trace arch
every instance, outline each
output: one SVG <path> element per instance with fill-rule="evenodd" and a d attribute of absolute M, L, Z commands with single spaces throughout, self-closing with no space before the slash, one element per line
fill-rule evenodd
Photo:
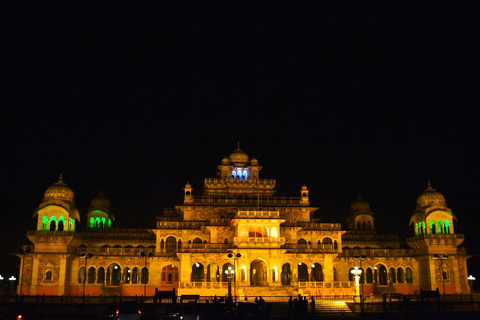
<path fill-rule="evenodd" d="M 403 283 L 405 282 L 404 271 L 400 266 L 397 270 L 397 282 L 399 283 Z"/>
<path fill-rule="evenodd" d="M 45 275 L 45 280 L 49 281 L 52 280 L 52 271 L 48 270 Z"/>
<path fill-rule="evenodd" d="M 304 239 L 302 238 L 300 239 L 296 242 L 300 245 L 307 245 L 307 241 Z"/>
<path fill-rule="evenodd" d="M 202 245 L 203 243 L 201 239 L 197 237 L 197 238 L 194 239 L 192 243 L 192 247 L 195 248 L 201 248 L 204 246 Z"/>
<path fill-rule="evenodd" d="M 175 252 L 177 243 L 176 238 L 172 236 L 170 236 L 166 238 L 166 251 L 169 252 Z"/>
<path fill-rule="evenodd" d="M 48 227 L 48 220 L 47 216 L 44 216 L 42 220 L 42 225 L 41 229 L 42 231 L 46 231 L 48 230 L 47 225 Z"/>
<path fill-rule="evenodd" d="M 250 267 L 250 282 L 251 286 L 261 286 L 267 283 L 267 267 L 265 261 L 264 261 L 260 259 L 256 259 L 251 262 Z"/>
<path fill-rule="evenodd" d="M 305 282 L 309 280 L 308 273 L 308 268 L 306 264 L 302 262 L 301 261 L 298 265 L 297 269 L 298 273 L 298 281 L 301 282 Z"/>
<path fill-rule="evenodd" d="M 271 230 L 271 237 L 276 238 L 278 238 L 278 229 L 276 227 L 272 227 Z"/>
<path fill-rule="evenodd" d="M 59 219 L 57 229 L 59 231 L 64 231 L 65 225 L 65 220 L 63 216 L 60 216 Z"/>
<path fill-rule="evenodd" d="M 320 282 L 324 280 L 322 265 L 321 265 L 318 263 L 314 263 L 311 267 L 311 280 L 313 281 Z"/>
<path fill-rule="evenodd" d="M 450 224 L 448 220 L 445 220 L 444 222 L 445 230 L 445 234 L 450 234 L 451 230 L 450 228 Z"/>
<path fill-rule="evenodd" d="M 360 230 L 361 228 L 361 224 L 362 223 L 358 222 L 357 223 L 356 229 Z"/>
<path fill-rule="evenodd" d="M 423 232 L 421 233 L 426 234 L 426 225 L 425 221 L 422 221 L 422 230 Z"/>
<path fill-rule="evenodd" d="M 52 216 L 50 220 L 49 229 L 49 231 L 56 231 L 56 217 L 54 216 Z"/>
<path fill-rule="evenodd" d="M 249 237 L 251 238 L 255 237 L 255 229 L 254 227 L 250 227 L 249 230 Z"/>
<path fill-rule="evenodd" d="M 411 283 L 413 282 L 412 269 L 409 267 L 407 267 L 405 271 L 405 279 L 406 283 Z"/>
<path fill-rule="evenodd" d="M 373 228 L 372 227 L 372 223 L 369 219 L 369 221 L 367 221 L 367 230 L 372 230 Z"/>
<path fill-rule="evenodd" d="M 282 265 L 281 280 L 282 285 L 291 285 L 292 283 L 292 272 L 291 265 L 288 263 L 286 263 Z"/>
<path fill-rule="evenodd" d="M 257 227 L 255 230 L 255 237 L 262 238 L 263 236 L 262 227 Z"/>
<path fill-rule="evenodd" d="M 268 238 L 269 236 L 269 230 L 266 226 L 265 228 L 264 226 L 262 235 L 264 238 Z"/>
<path fill-rule="evenodd" d="M 95 219 L 95 228 L 100 228 L 100 219 L 101 218 L 97 217 Z"/>
<path fill-rule="evenodd" d="M 177 285 L 179 280 L 179 272 L 177 267 L 173 265 L 168 265 L 164 267 L 163 266 L 161 279 L 162 283 L 162 287 L 164 285 Z"/>
<path fill-rule="evenodd" d="M 361 283 L 365 283 L 365 273 L 363 269 L 364 268 L 359 268 L 362 272 L 361 271 L 359 282 Z M 354 275 L 352 274 L 352 270 L 356 270 L 354 269 L 356 268 L 352 267 L 348 270 L 349 281 L 355 281 Z"/>
<path fill-rule="evenodd" d="M 381 265 L 377 266 L 378 274 L 378 284 L 381 285 L 388 285 L 387 269 L 384 265 L 380 264 Z"/>
<path fill-rule="evenodd" d="M 224 244 L 228 244 L 229 243 L 228 238 L 225 238 L 224 240 Z"/>
<path fill-rule="evenodd" d="M 241 274 L 240 281 L 243 283 L 247 282 L 247 270 L 246 266 L 242 266 L 241 269 Z"/>
<path fill-rule="evenodd" d="M 131 276 L 131 280 L 132 284 L 136 284 L 138 283 L 139 273 L 139 269 L 136 267 L 135 266 L 132 270 Z"/>
<path fill-rule="evenodd" d="M 107 269 L 106 285 L 109 286 L 120 286 L 121 282 L 121 269 L 119 265 L 115 263 L 112 263 Z"/>
<path fill-rule="evenodd" d="M 218 264 L 212 263 L 207 266 L 207 277 L 206 281 L 209 282 L 220 282 L 220 272 Z"/>
<path fill-rule="evenodd" d="M 131 272 L 130 268 L 126 267 L 125 267 L 123 271 L 123 283 L 128 284 L 130 283 L 131 277 Z"/>
<path fill-rule="evenodd" d="M 124 249 L 126 253 L 127 252 L 132 252 L 133 246 L 129 245 L 126 245 Z M 162 240 L 163 242 L 163 239 Z"/>
<path fill-rule="evenodd" d="M 203 264 L 197 262 L 193 264 L 191 274 L 191 282 L 203 282 L 204 278 L 204 268 Z"/>
<path fill-rule="evenodd" d="M 97 283 L 99 284 L 103 284 L 105 281 L 105 269 L 103 267 L 99 267 L 97 271 Z"/>
<path fill-rule="evenodd" d="M 442 270 L 442 279 L 444 280 L 448 280 L 449 278 L 448 274 L 448 270 Z"/>
<path fill-rule="evenodd" d="M 366 223 L 364 220 L 362 223 L 362 229 L 365 230 L 366 230 Z"/>
<path fill-rule="evenodd" d="M 78 282 L 79 284 L 83 284 L 85 281 L 85 276 L 86 270 L 84 266 L 83 266 L 79 268 L 78 275 Z"/>
<path fill-rule="evenodd" d="M 110 250 L 110 246 L 108 245 L 104 245 L 102 246 L 100 251 L 103 252 L 109 252 Z"/>
<path fill-rule="evenodd" d="M 371 268 L 367 268 L 366 271 L 366 283 L 373 283 L 373 272 Z"/>
<path fill-rule="evenodd" d="M 147 267 L 143 267 L 141 271 L 141 278 L 140 280 L 141 284 L 148 284 L 149 278 L 149 271 Z"/>
<path fill-rule="evenodd" d="M 331 238 L 327 237 L 326 237 L 322 239 L 322 244 L 325 245 L 331 245 L 333 243 Z"/>
<path fill-rule="evenodd" d="M 391 283 L 395 283 L 397 282 L 396 277 L 396 272 L 395 268 L 391 267 L 389 270 L 390 281 Z"/>
<path fill-rule="evenodd" d="M 90 228 L 94 228 L 95 222 L 94 218 L 92 216 L 89 221 L 90 221 L 90 225 L 89 223 Z"/>
<path fill-rule="evenodd" d="M 436 229 L 438 234 L 440 234 L 444 233 L 443 228 L 443 224 L 441 220 L 438 220 L 437 223 Z"/>
<path fill-rule="evenodd" d="M 161 239 L 160 244 L 160 249 L 162 249 L 163 250 L 165 246 L 165 244 L 164 239 Z"/>
<path fill-rule="evenodd" d="M 106 219 L 104 216 L 101 220 L 101 228 L 106 228 L 107 227 L 106 223 Z"/>
<path fill-rule="evenodd" d="M 229 275 L 227 275 L 226 271 L 229 272 L 232 270 L 233 270 L 234 266 L 230 263 L 225 263 L 222 268 L 221 279 L 222 277 L 222 282 L 228 282 L 229 280 Z"/>
<path fill-rule="evenodd" d="M 430 221 L 429 225 L 430 229 L 430 233 L 433 234 L 437 233 L 436 232 L 435 227 L 435 223 L 434 221 Z"/>
<path fill-rule="evenodd" d="M 87 281 L 87 283 L 91 284 L 95 283 L 96 273 L 96 271 L 94 267 L 90 267 L 88 270 Z"/>
<path fill-rule="evenodd" d="M 248 175 L 246 170 L 244 170 L 243 173 L 244 180 L 247 181 L 248 179 Z"/>

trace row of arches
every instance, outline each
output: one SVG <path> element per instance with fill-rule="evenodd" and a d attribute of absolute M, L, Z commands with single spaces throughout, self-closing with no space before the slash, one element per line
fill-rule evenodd
<path fill-rule="evenodd" d="M 111 226 L 111 220 L 104 217 L 100 219 L 99 217 L 93 218 L 95 217 L 91 217 L 89 221 L 89 224 L 90 228 L 110 228 Z"/>
<path fill-rule="evenodd" d="M 390 283 L 413 283 L 413 276 L 412 269 L 409 267 L 405 268 L 399 267 L 397 269 L 391 266 L 388 270 L 384 265 L 379 265 L 372 268 L 367 266 L 366 270 L 360 268 L 362 272 L 359 279 L 360 283 L 376 283 L 380 285 L 387 285 Z M 354 275 L 350 272 L 355 269 L 350 267 L 349 272 L 349 281 L 354 281 Z"/>
<path fill-rule="evenodd" d="M 243 171 L 240 169 L 236 169 L 238 170 L 232 170 L 232 175 L 233 179 L 237 179 L 242 180 L 242 179 L 246 181 L 248 180 L 248 175 L 247 170 L 243 170 Z"/>
<path fill-rule="evenodd" d="M 356 229 L 359 230 L 372 230 L 372 222 L 370 221 L 364 221 L 362 222 L 358 221 L 356 225 Z"/>
<path fill-rule="evenodd" d="M 332 239 L 328 237 L 326 237 L 321 240 L 319 240 L 318 239 L 317 244 L 330 245 L 335 244 L 335 246 L 337 242 L 336 240 L 332 241 Z M 300 238 L 297 242 L 299 244 L 307 244 L 307 242 L 304 238 Z M 311 241 L 308 241 L 308 244 L 311 244 Z"/>
<path fill-rule="evenodd" d="M 122 247 L 121 245 L 114 245 L 113 247 L 109 245 L 106 244 L 101 246 L 99 251 L 102 252 L 118 252 L 123 250 L 125 252 L 143 252 L 146 250 L 150 251 L 155 251 L 156 247 L 153 245 L 146 247 L 142 245 L 139 245 L 135 247 L 131 245 L 127 245 Z M 78 247 L 78 251 L 81 252 L 87 252 L 89 251 L 87 246 L 83 244 Z"/>
<path fill-rule="evenodd" d="M 58 217 L 58 220 L 56 216 L 51 216 L 49 220 L 47 216 L 42 217 L 42 231 L 64 231 L 65 227 L 65 218 L 62 216 Z"/>
<path fill-rule="evenodd" d="M 450 223 L 447 219 L 443 222 L 439 219 L 436 223 L 434 220 L 431 220 L 428 225 L 429 227 L 429 233 L 432 234 L 450 234 L 451 232 L 451 227 Z M 427 234 L 428 232 L 425 221 L 415 223 L 415 234 L 418 235 L 423 234 Z"/>
<path fill-rule="evenodd" d="M 126 267 L 122 270 L 118 264 L 114 263 L 106 268 L 102 267 L 96 268 L 92 266 L 87 269 L 83 266 L 79 268 L 78 277 L 78 283 L 82 284 L 86 283 L 91 284 L 105 284 L 107 286 L 120 286 L 121 283 L 126 284 L 147 284 L 149 279 L 149 273 L 148 268 L 144 267 L 141 269 L 137 267 L 130 268 Z"/>

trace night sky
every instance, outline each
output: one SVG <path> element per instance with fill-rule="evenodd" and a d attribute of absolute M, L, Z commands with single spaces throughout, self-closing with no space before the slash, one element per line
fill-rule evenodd
<path fill-rule="evenodd" d="M 58 181 L 60 173 L 75 195 L 75 201 L 83 219 L 91 199 L 102 190 L 112 200 L 116 227 L 154 228 L 156 219 L 167 208 L 183 202 L 183 186 L 190 181 L 194 195 L 201 195 L 204 178 L 216 176 L 216 166 L 238 146 L 251 157 L 255 156 L 264 167 L 259 177 L 277 180 L 278 196 L 298 196 L 303 183 L 309 188 L 311 205 L 318 206 L 317 216 L 327 222 L 345 222 L 351 202 L 360 194 L 371 204 L 380 234 L 399 234 L 404 239 L 414 234 L 408 224 L 419 194 L 425 189 L 428 181 L 446 197 L 447 204 L 460 221 L 455 226 L 456 233 L 465 233 L 468 254 L 479 254 L 480 179 L 479 124 L 478 118 L 480 64 L 478 2 L 423 1 L 395 6 L 365 1 L 346 2 L 332 1 L 295 2 L 193 1 L 167 2 L 103 1 L 11 1 L 1 2 L 0 12 L 2 32 L 1 115 L 0 192 L 1 237 L 0 248 L 0 272 L 13 275 L 19 260 L 8 255 L 29 243 L 25 233 L 37 226 L 32 214 L 41 201 L 46 188 Z"/>

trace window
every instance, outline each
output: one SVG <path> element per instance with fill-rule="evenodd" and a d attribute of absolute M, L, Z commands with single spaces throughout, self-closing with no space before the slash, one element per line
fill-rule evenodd
<path fill-rule="evenodd" d="M 392 283 L 396 283 L 396 272 L 395 267 L 394 269 L 393 267 L 389 269 L 390 281 Z"/>
<path fill-rule="evenodd" d="M 373 272 L 371 268 L 367 268 L 366 273 L 366 282 L 369 283 L 373 283 Z"/>
<path fill-rule="evenodd" d="M 331 245 L 332 243 L 332 239 L 328 237 L 327 237 L 322 240 L 322 244 L 327 245 Z"/>
<path fill-rule="evenodd" d="M 59 218 L 58 225 L 58 231 L 64 231 L 65 221 L 63 216 Z"/>
<path fill-rule="evenodd" d="M 449 275 L 448 270 L 443 270 L 442 273 L 442 280 L 447 280 L 449 279 Z"/>
<path fill-rule="evenodd" d="M 143 284 L 147 284 L 149 280 L 149 275 L 148 268 L 144 267 L 143 269 L 142 267 L 141 274 L 141 283 Z"/>
<path fill-rule="evenodd" d="M 85 281 L 85 271 L 86 273 L 85 267 L 82 266 L 79 270 L 78 273 L 78 283 L 83 284 Z"/>
<path fill-rule="evenodd" d="M 56 218 L 54 215 L 52 218 L 51 216 L 50 222 L 49 231 L 56 231 Z"/>
<path fill-rule="evenodd" d="M 49 230 L 47 228 L 48 223 L 48 219 L 45 215 L 42 220 L 42 228 L 41 230 L 45 231 Z"/>
<path fill-rule="evenodd" d="M 95 281 L 96 271 L 94 267 L 90 267 L 88 270 L 87 282 L 90 283 L 95 283 Z"/>
<path fill-rule="evenodd" d="M 397 271 L 397 279 L 398 283 L 403 283 L 405 282 L 404 275 L 404 270 L 402 268 L 398 268 Z"/>
<path fill-rule="evenodd" d="M 125 284 L 129 284 L 131 279 L 131 271 L 127 266 L 125 269 L 124 267 L 123 276 L 123 281 Z"/>
<path fill-rule="evenodd" d="M 136 268 L 133 268 L 132 272 L 132 276 L 131 280 L 132 284 L 137 284 L 138 282 L 138 277 L 139 269 L 135 267 Z"/>
<path fill-rule="evenodd" d="M 407 283 L 411 283 L 413 282 L 412 275 L 412 271 L 410 267 L 407 267 L 405 271 L 406 284 Z"/>
<path fill-rule="evenodd" d="M 97 271 L 97 283 L 102 284 L 105 282 L 105 269 L 102 267 L 100 267 Z"/>
<path fill-rule="evenodd" d="M 445 234 L 450 234 L 450 225 L 448 220 L 445 220 L 444 224 L 445 226 Z"/>
<path fill-rule="evenodd" d="M 45 280 L 51 281 L 52 279 L 52 270 L 51 272 L 50 270 L 46 272 L 45 276 Z"/>

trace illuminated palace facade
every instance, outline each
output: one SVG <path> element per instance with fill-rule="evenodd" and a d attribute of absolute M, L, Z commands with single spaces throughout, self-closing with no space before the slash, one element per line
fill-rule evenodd
<path fill-rule="evenodd" d="M 18 255 L 21 260 L 20 280 L 18 291 L 27 295 L 153 295 L 155 290 L 170 291 L 175 288 L 178 294 L 199 294 L 203 296 L 225 296 L 229 289 L 239 296 L 352 295 L 357 293 L 352 271 L 356 267 L 363 270 L 360 280 L 364 294 L 385 293 L 417 294 L 420 290 L 445 290 L 446 294 L 469 293 L 465 250 L 460 245 L 464 239 L 463 235 L 455 234 L 454 223 L 455 217 L 446 205 L 445 198 L 429 185 L 419 196 L 410 221 L 414 235 L 405 240 L 411 249 L 402 249 L 400 236 L 378 234 L 375 229 L 375 218 L 368 203 L 360 197 L 351 204 L 350 213 L 343 229 L 340 223 L 323 223 L 313 217 L 317 208 L 310 205 L 309 191 L 305 185 L 301 187 L 297 197 L 275 197 L 276 180 L 260 178 L 261 167 L 257 159 L 251 158 L 239 148 L 221 161 L 216 178 L 205 178 L 202 196 L 194 196 L 191 184 L 185 186 L 183 204 L 164 210 L 154 229 L 114 228 L 114 218 L 109 200 L 102 192 L 92 200 L 83 227 L 79 229 L 80 215 L 75 205 L 73 192 L 61 179 L 47 190 L 34 215 L 38 220 L 36 231 L 28 231 L 27 235 L 32 244 L 24 246 L 23 254 Z"/>

